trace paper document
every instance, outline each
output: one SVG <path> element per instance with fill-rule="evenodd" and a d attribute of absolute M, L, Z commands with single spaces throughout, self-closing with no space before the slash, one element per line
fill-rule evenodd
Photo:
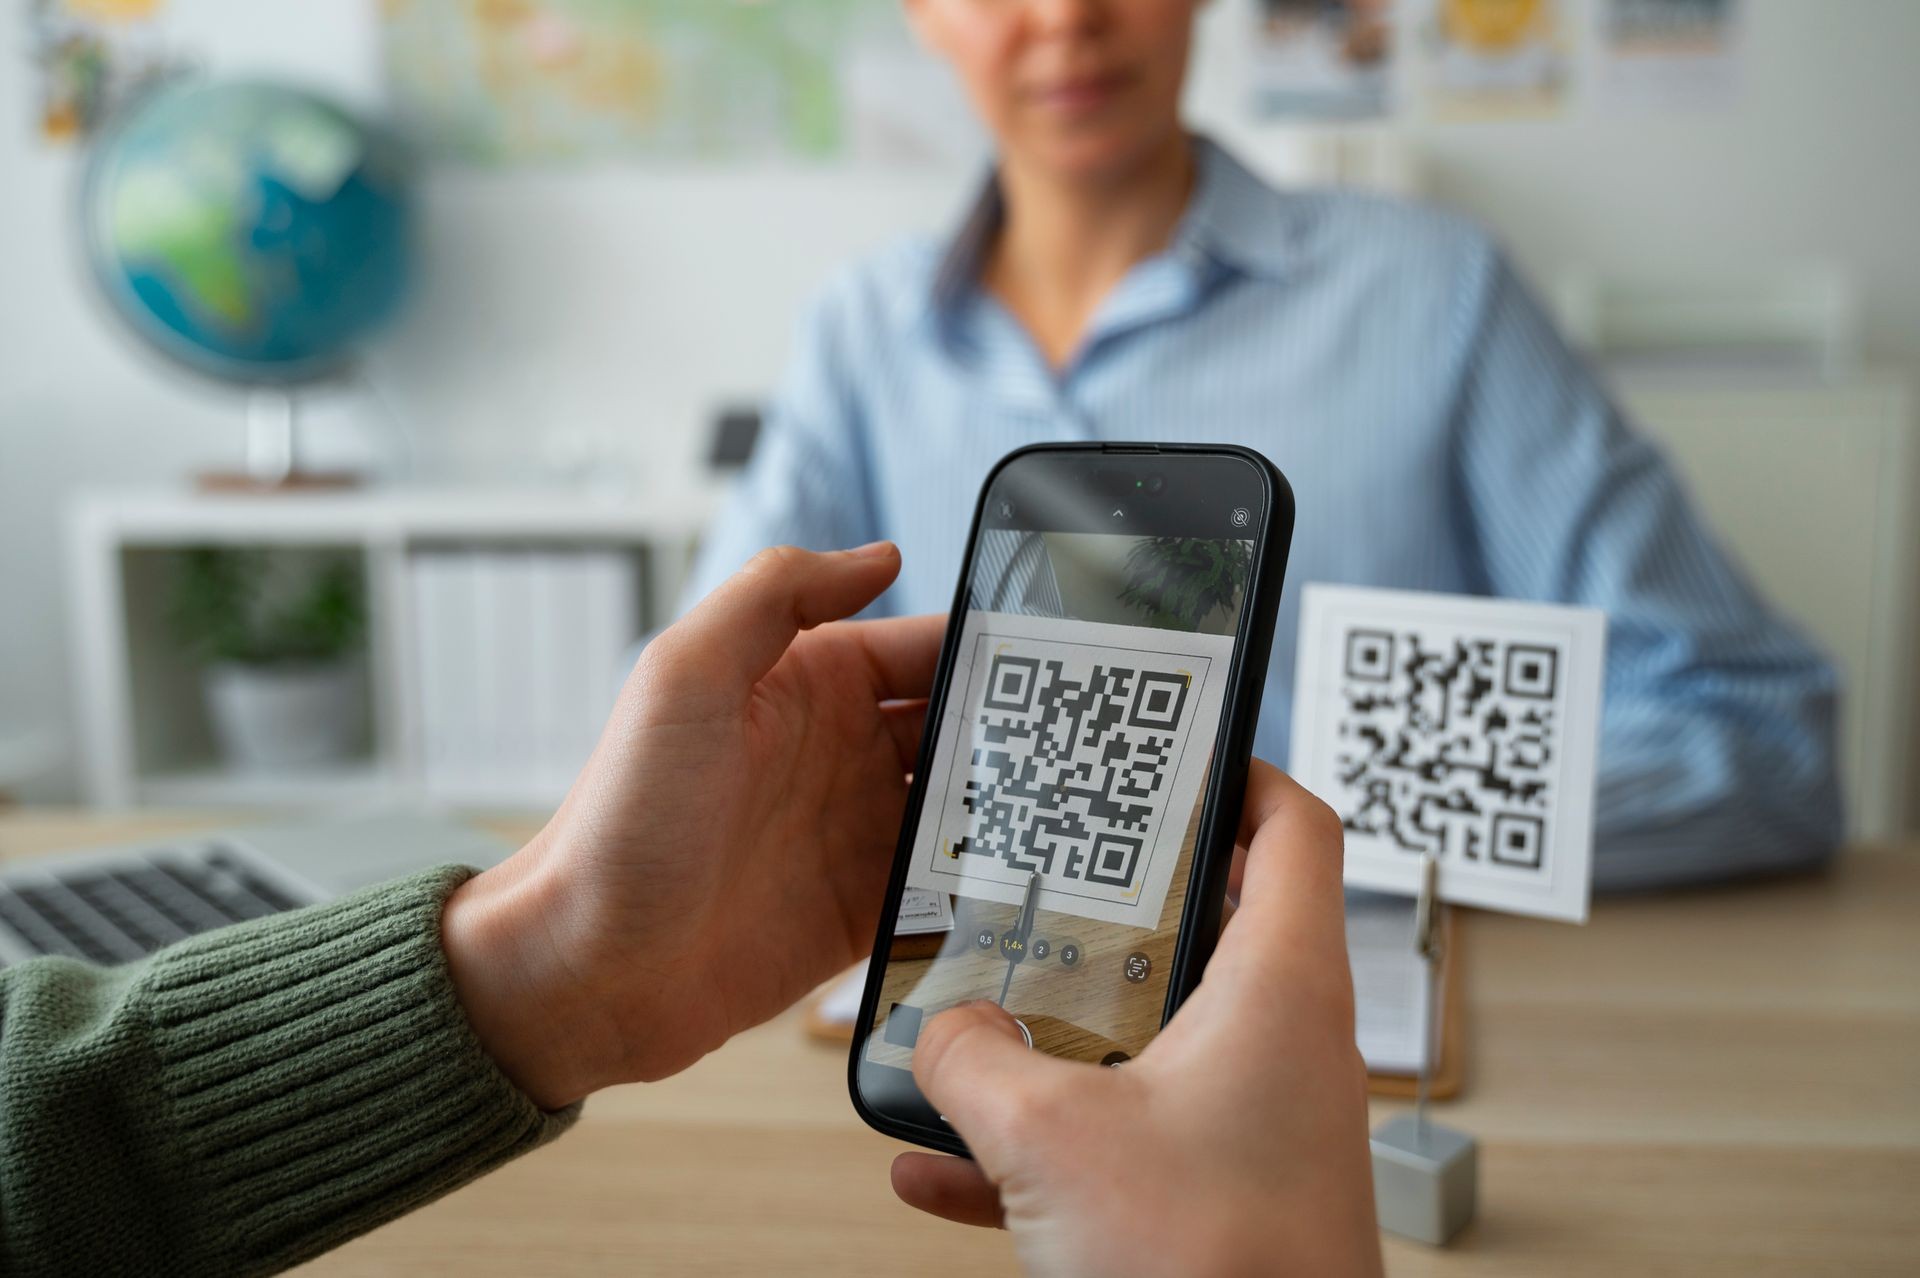
<path fill-rule="evenodd" d="M 1440 1012 L 1431 993 L 1426 966 L 1414 946 L 1414 902 L 1408 899 L 1370 893 L 1349 893 L 1347 904 L 1347 942 L 1355 996 L 1357 1044 L 1370 1073 L 1417 1074 L 1427 1054 L 1433 1017 Z"/>
<path fill-rule="evenodd" d="M 909 887 L 903 891 L 895 926 L 895 935 L 899 936 L 937 933 L 951 931 L 954 925 L 954 917 L 949 896 L 945 892 Z"/>
<path fill-rule="evenodd" d="M 830 984 L 821 996 L 816 1008 L 816 1016 L 825 1024 L 852 1026 L 857 1019 L 868 970 L 868 962 L 863 960 Z"/>

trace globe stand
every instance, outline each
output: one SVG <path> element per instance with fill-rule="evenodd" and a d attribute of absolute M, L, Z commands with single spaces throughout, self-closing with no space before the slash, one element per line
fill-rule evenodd
<path fill-rule="evenodd" d="M 302 470 L 297 459 L 297 402 L 294 394 L 280 387 L 257 387 L 249 390 L 245 416 L 244 471 L 204 471 L 197 476 L 198 486 L 205 491 L 234 492 L 267 492 L 322 489 L 329 490 L 356 487 L 362 478 L 353 472 Z"/>

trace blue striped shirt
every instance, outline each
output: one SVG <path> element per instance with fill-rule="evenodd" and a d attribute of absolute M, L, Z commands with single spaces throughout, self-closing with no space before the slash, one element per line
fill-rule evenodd
<path fill-rule="evenodd" d="M 1483 232 L 1446 214 L 1356 193 L 1273 191 L 1213 144 L 1198 141 L 1196 190 L 1167 250 L 1137 264 L 1099 308 L 1077 352 L 1056 372 L 1010 313 L 976 283 L 1001 210 L 991 181 L 957 233 L 945 241 L 907 239 L 846 270 L 814 305 L 755 457 L 699 556 L 687 597 L 697 598 L 761 547 L 780 542 L 825 549 L 889 536 L 903 549 L 904 573 L 877 608 L 903 614 L 948 608 L 978 487 L 995 459 L 1028 442 L 1103 439 L 1246 443 L 1271 457 L 1293 484 L 1299 513 L 1256 745 L 1261 757 L 1285 764 L 1301 582 L 1322 581 L 1596 605 L 1610 615 L 1595 881 L 1604 888 L 1652 885 L 1809 864 L 1836 846 L 1841 824 L 1834 758 L 1836 679 L 1826 660 L 1760 600 L 1713 542 L 1660 453 L 1626 424 Z"/>

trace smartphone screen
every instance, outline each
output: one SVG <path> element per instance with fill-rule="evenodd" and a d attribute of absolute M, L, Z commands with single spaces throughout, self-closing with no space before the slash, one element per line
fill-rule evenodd
<path fill-rule="evenodd" d="M 1256 460 L 1232 453 L 1173 452 L 1133 455 L 1073 449 L 1017 454 L 989 479 L 964 572 L 957 623 L 921 757 L 924 771 L 903 832 L 904 884 L 891 934 L 877 956 L 879 993 L 855 1046 L 855 1085 L 866 1105 L 909 1121 L 930 1122 L 908 1073 L 921 1025 L 938 1011 L 969 999 L 995 1000 L 1018 1019 L 1036 1050 L 1083 1061 L 1119 1065 L 1143 1049 L 1164 1022 L 1217 763 L 1232 723 L 1252 724 L 1271 626 L 1271 600 L 1261 628 L 1250 603 L 1264 566 L 1279 589 L 1271 545 L 1275 505 L 1285 506 L 1278 558 L 1292 519 L 1283 481 Z M 1250 633 L 1261 649 L 1249 692 L 1237 661 Z"/>

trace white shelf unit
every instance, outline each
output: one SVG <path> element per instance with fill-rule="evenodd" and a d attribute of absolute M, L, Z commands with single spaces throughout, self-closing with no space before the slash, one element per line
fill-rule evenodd
<path fill-rule="evenodd" d="M 667 622 L 699 531 L 717 503 L 711 488 L 615 505 L 572 491 L 370 490 L 349 492 L 236 495 L 157 490 L 97 490 L 81 493 L 69 507 L 68 542 L 71 637 L 85 795 L 94 806 L 216 806 L 311 808 L 431 802 L 474 807 L 546 807 L 561 797 L 554 786 L 476 786 L 470 794 L 429 787 L 423 745 L 422 673 L 409 573 L 417 554 L 449 550 L 611 550 L 630 557 L 635 575 L 635 635 Z M 171 558 L 185 548 L 208 545 L 354 548 L 363 556 L 367 594 L 366 657 L 370 703 L 370 752 L 362 759 L 284 774 L 226 770 L 215 757 L 193 665 L 180 654 L 164 626 L 164 586 Z M 609 698 L 619 671 L 606 671 Z"/>

